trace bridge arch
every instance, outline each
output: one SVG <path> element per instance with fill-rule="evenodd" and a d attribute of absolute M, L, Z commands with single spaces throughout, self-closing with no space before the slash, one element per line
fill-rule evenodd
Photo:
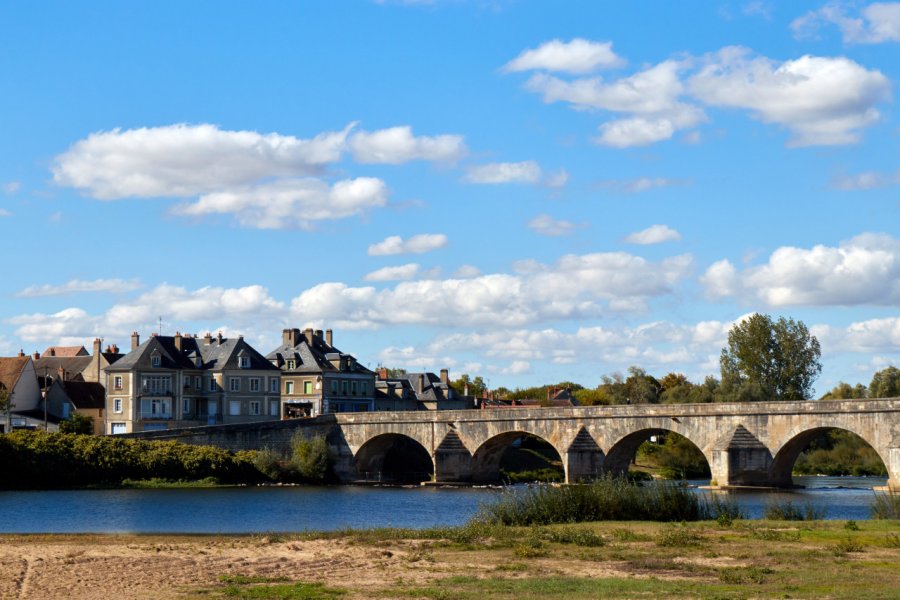
<path fill-rule="evenodd" d="M 500 473 L 501 460 L 504 454 L 516 440 L 531 436 L 549 444 L 555 451 L 559 459 L 562 463 L 564 454 L 551 442 L 541 435 L 521 428 L 496 434 L 484 441 L 475 451 L 472 456 L 472 480 L 476 482 L 496 482 L 501 480 Z"/>
<path fill-rule="evenodd" d="M 603 471 L 616 475 L 627 475 L 631 463 L 640 445 L 655 435 L 674 433 L 683 437 L 702 454 L 711 473 L 714 462 L 710 453 L 702 447 L 688 435 L 683 432 L 670 428 L 660 427 L 647 427 L 629 433 L 618 439 L 610 448 L 606 454 L 603 463 Z"/>
<path fill-rule="evenodd" d="M 434 460 L 428 450 L 415 438 L 399 433 L 382 433 L 367 440 L 354 455 L 354 464 L 357 476 L 368 481 L 381 481 L 407 483 L 426 481 L 432 478 L 435 472 Z"/>
<path fill-rule="evenodd" d="M 822 424 L 814 427 L 804 428 L 795 428 L 786 436 L 786 440 L 774 454 L 769 471 L 769 480 L 772 485 L 780 487 L 793 487 L 792 473 L 793 468 L 800 454 L 817 438 L 831 430 L 845 431 L 856 435 L 872 448 L 879 457 L 891 477 L 889 457 L 871 440 L 851 426 L 844 424 L 838 425 Z"/>

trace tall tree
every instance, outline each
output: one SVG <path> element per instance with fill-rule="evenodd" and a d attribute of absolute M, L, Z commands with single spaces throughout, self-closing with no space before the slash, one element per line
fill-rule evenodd
<path fill-rule="evenodd" d="M 5 423 L 4 431 L 9 432 L 11 429 L 10 411 L 16 406 L 12 402 L 12 397 L 4 384 L 0 383 L 0 414 L 4 415 Z"/>
<path fill-rule="evenodd" d="M 802 322 L 781 317 L 775 322 L 770 316 L 757 313 L 733 327 L 728 334 L 728 346 L 721 351 L 720 363 L 723 387 L 734 391 L 738 399 L 802 400 L 811 396 L 813 382 L 821 371 L 819 342 Z"/>
<path fill-rule="evenodd" d="M 869 396 L 872 398 L 890 398 L 900 396 L 900 369 L 894 366 L 890 366 L 875 373 L 869 388 Z"/>

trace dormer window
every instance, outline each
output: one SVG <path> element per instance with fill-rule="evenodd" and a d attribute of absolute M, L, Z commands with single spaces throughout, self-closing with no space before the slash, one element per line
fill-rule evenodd
<path fill-rule="evenodd" d="M 250 358 L 247 356 L 241 356 L 239 359 L 240 368 L 249 368 L 250 366 Z"/>
<path fill-rule="evenodd" d="M 295 368 L 295 361 L 293 360 L 288 360 L 287 359 L 286 364 L 287 369 L 291 370 Z"/>
<path fill-rule="evenodd" d="M 195 359 L 195 365 L 197 368 L 201 368 L 202 366 L 202 358 L 198 357 L 196 358 Z"/>
<path fill-rule="evenodd" d="M 161 358 L 159 354 L 154 353 L 151 357 L 151 366 L 154 367 L 160 367 L 161 365 Z"/>

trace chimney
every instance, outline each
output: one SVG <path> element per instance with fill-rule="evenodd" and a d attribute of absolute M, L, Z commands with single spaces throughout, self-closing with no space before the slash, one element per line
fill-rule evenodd
<path fill-rule="evenodd" d="M 449 385 L 449 373 L 448 369 L 445 368 L 440 370 L 440 379 L 443 384 Z"/>
<path fill-rule="evenodd" d="M 182 336 L 180 332 L 176 330 L 176 333 L 174 337 L 174 342 L 175 348 L 179 351 L 183 350 L 182 349 Z"/>
<path fill-rule="evenodd" d="M 323 340 L 323 331 L 321 330 L 315 330 L 315 337 L 319 340 Z"/>
<path fill-rule="evenodd" d="M 383 367 L 379 367 L 376 371 L 377 376 L 379 380 L 385 381 L 388 379 L 387 368 Z"/>
<path fill-rule="evenodd" d="M 25 355 L 23 350 L 21 348 L 18 354 L 18 357 L 24 357 Z"/>
<path fill-rule="evenodd" d="M 204 337 L 204 343 L 209 346 L 212 342 L 212 337 L 211 332 L 207 331 Z"/>
<path fill-rule="evenodd" d="M 327 329 L 325 332 L 325 340 L 326 344 L 330 347 L 333 346 L 332 339 L 333 341 L 333 333 L 331 329 Z"/>
<path fill-rule="evenodd" d="M 417 392 L 418 394 L 422 394 L 424 390 L 424 385 L 425 377 L 424 373 L 420 373 L 419 375 L 418 373 L 417 386 Z"/>
<path fill-rule="evenodd" d="M 37 351 L 36 350 L 33 354 L 33 359 L 36 360 L 40 359 L 40 353 Z"/>
<path fill-rule="evenodd" d="M 223 336 L 221 331 L 218 331 L 217 334 L 217 341 L 220 345 L 223 341 Z"/>
<path fill-rule="evenodd" d="M 101 353 L 102 347 L 102 343 L 100 339 L 101 338 L 95 338 L 93 342 L 93 356 L 97 356 Z"/>
<path fill-rule="evenodd" d="M 55 348 L 51 348 L 49 352 L 49 356 L 54 357 L 52 356 L 56 356 Z M 24 354 L 22 354 L 20 355 L 24 356 Z M 21 349 L 20 352 L 21 353 Z"/>
<path fill-rule="evenodd" d="M 134 331 L 131 336 L 131 350 L 135 350 L 140 344 L 140 339 L 139 334 L 135 331 Z"/>
<path fill-rule="evenodd" d="M 306 328 L 304 332 L 308 345 L 312 346 L 313 344 L 313 329 L 311 328 Z"/>

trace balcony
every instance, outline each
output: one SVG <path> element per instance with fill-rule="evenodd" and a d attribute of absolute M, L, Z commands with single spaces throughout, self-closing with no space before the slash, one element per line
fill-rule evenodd
<path fill-rule="evenodd" d="M 139 420 L 171 420 L 173 416 L 171 411 L 163 412 L 165 411 L 141 411 L 139 415 Z"/>

